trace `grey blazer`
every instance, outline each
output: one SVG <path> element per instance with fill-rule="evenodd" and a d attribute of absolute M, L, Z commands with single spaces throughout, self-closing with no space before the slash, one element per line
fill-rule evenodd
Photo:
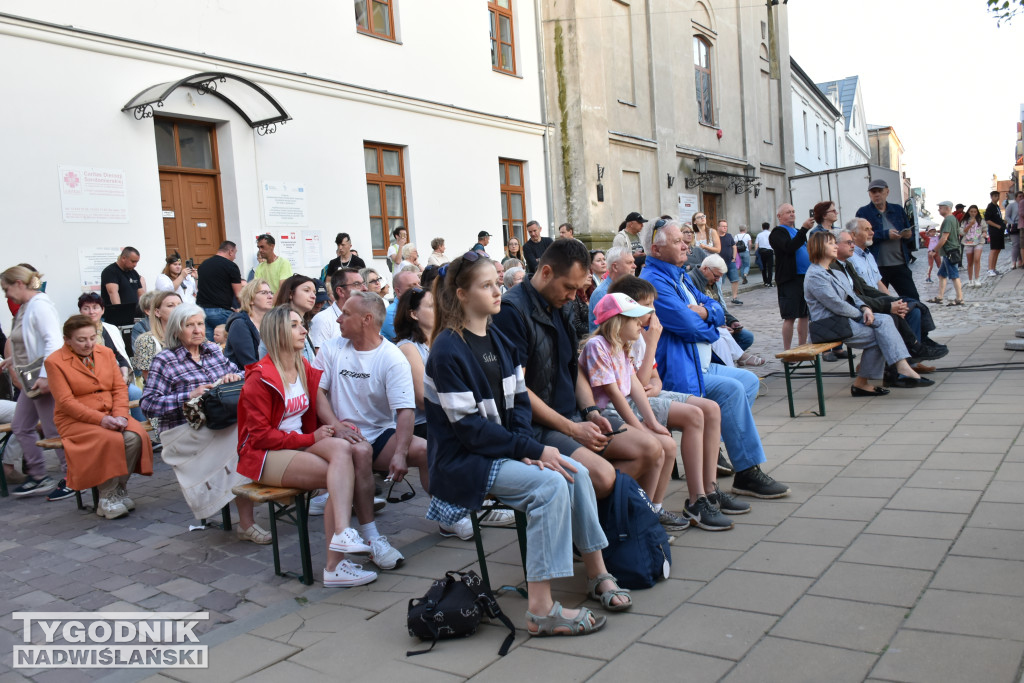
<path fill-rule="evenodd" d="M 842 273 L 836 273 L 813 262 L 806 272 L 804 283 L 804 294 L 807 302 L 810 320 L 823 319 L 834 315 L 847 317 L 859 322 L 863 320 L 863 312 L 859 309 L 866 305 L 854 292 L 848 279 Z M 856 305 L 850 305 L 849 300 L 853 301 Z"/>

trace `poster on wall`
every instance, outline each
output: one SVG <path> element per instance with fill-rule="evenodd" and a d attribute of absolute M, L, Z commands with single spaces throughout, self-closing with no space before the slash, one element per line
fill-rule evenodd
<path fill-rule="evenodd" d="M 288 260 L 291 265 L 293 273 L 301 273 L 300 247 L 298 235 L 295 231 L 268 231 L 275 239 L 276 243 L 274 249 L 277 256 Z"/>
<path fill-rule="evenodd" d="M 125 174 L 123 170 L 58 164 L 59 183 L 63 221 L 70 223 L 128 223 L 128 216 Z"/>
<path fill-rule="evenodd" d="M 308 225 L 305 185 L 301 183 L 274 181 L 264 181 L 262 185 L 263 193 L 264 224 L 269 227 L 300 227 Z"/>
<path fill-rule="evenodd" d="M 99 292 L 101 287 L 101 275 L 103 270 L 112 263 L 116 261 L 120 255 L 121 247 L 93 247 L 79 247 L 80 288 L 84 292 Z"/>
<path fill-rule="evenodd" d="M 696 194 L 678 193 L 678 204 L 679 220 L 682 222 L 691 222 L 693 216 L 698 210 L 698 197 Z"/>
<path fill-rule="evenodd" d="M 321 240 L 321 231 L 317 230 L 304 230 L 301 232 L 302 238 L 302 250 L 304 266 L 308 268 L 320 269 L 323 258 Z"/>

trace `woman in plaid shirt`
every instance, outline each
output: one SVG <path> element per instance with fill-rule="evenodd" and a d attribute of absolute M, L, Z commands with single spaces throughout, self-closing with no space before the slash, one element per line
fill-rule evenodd
<path fill-rule="evenodd" d="M 165 332 L 166 348 L 153 358 L 140 406 L 147 416 L 157 418 L 165 462 L 173 466 L 187 502 L 197 518 L 210 517 L 233 499 L 232 487 L 249 481 L 235 471 L 237 463 L 237 426 L 214 431 L 204 426 L 194 431 L 186 421 L 182 407 L 188 400 L 199 397 L 218 382 L 225 383 L 242 379 L 242 372 L 225 357 L 217 344 L 207 341 L 205 334 L 205 312 L 195 304 L 182 304 L 175 308 L 168 320 Z M 272 535 L 254 522 L 252 501 L 238 499 L 239 538 L 259 544 L 270 544 Z"/>

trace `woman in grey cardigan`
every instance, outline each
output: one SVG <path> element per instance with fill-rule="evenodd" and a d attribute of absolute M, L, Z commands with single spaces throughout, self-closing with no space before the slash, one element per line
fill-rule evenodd
<path fill-rule="evenodd" d="M 804 279 L 804 292 L 811 322 L 831 317 L 848 317 L 854 335 L 844 341 L 851 347 L 863 349 L 857 378 L 850 391 L 854 397 L 882 396 L 889 393 L 888 389 L 873 386 L 869 380 L 882 378 L 885 364 L 893 365 L 899 373 L 897 387 L 920 387 L 933 385 L 933 381 L 919 376 L 906 361 L 910 355 L 891 318 L 885 314 L 875 317 L 870 308 L 854 293 L 852 283 L 845 273 L 831 270 L 829 266 L 835 260 L 837 253 L 836 239 L 830 231 L 820 231 L 808 237 L 808 250 L 811 263 Z"/>

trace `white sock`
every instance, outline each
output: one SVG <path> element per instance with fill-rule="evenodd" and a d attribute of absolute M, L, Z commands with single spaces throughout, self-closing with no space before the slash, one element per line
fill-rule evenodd
<path fill-rule="evenodd" d="M 660 513 L 663 509 L 663 505 L 660 503 L 653 504 L 656 513 Z"/>
<path fill-rule="evenodd" d="M 360 524 L 359 529 L 360 535 L 365 539 L 367 543 L 372 543 L 380 534 L 374 521 L 366 524 Z"/>

